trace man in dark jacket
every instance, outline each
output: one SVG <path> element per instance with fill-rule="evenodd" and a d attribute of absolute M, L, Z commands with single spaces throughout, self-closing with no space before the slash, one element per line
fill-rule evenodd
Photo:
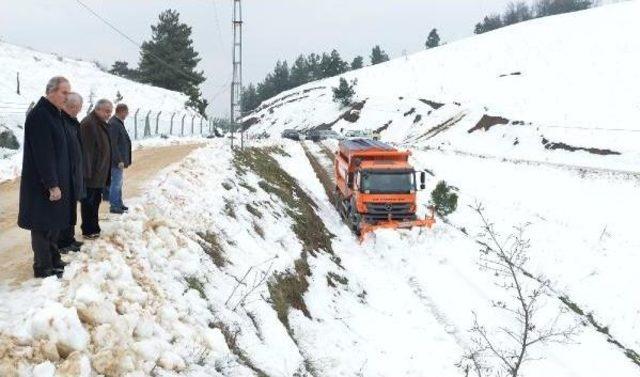
<path fill-rule="evenodd" d="M 81 203 L 82 222 L 81 227 L 84 239 L 95 239 L 99 237 L 101 231 L 98 220 L 99 208 L 102 196 L 102 192 L 110 183 L 111 148 L 107 121 L 113 112 L 113 104 L 108 100 L 102 99 L 97 102 L 93 111 L 83 119 L 80 125 L 80 130 L 83 152 L 83 160 L 84 180 L 87 194 Z"/>
<path fill-rule="evenodd" d="M 58 76 L 48 81 L 45 94 L 28 114 L 25 123 L 23 162 L 20 189 L 18 226 L 31 231 L 31 243 L 34 254 L 34 277 L 45 277 L 54 275 L 60 277 L 64 268 L 57 245 L 60 231 L 70 226 L 71 198 L 71 168 L 69 152 L 61 109 L 70 90 L 70 84 L 66 78 Z"/>
<path fill-rule="evenodd" d="M 70 226 L 61 232 L 58 242 L 58 247 L 63 254 L 73 251 L 79 251 L 82 243 L 75 240 L 75 227 L 77 220 L 77 202 L 84 198 L 85 193 L 83 173 L 83 154 L 80 136 L 80 124 L 76 117 L 81 110 L 83 103 L 83 99 L 78 93 L 72 92 L 68 94 L 62 113 L 66 130 L 70 156 L 72 184 L 72 198 L 70 218 Z"/>
<path fill-rule="evenodd" d="M 122 198 L 122 190 L 124 169 L 128 168 L 131 164 L 132 160 L 132 152 L 131 141 L 125 127 L 124 122 L 128 115 L 128 107 L 124 104 L 118 104 L 115 110 L 115 114 L 109 121 L 109 129 L 111 141 L 112 151 L 111 182 L 109 190 L 110 210 L 111 213 L 121 214 L 128 209 L 124 204 Z"/>

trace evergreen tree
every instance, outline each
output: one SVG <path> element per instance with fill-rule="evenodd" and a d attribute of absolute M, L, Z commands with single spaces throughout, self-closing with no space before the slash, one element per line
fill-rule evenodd
<path fill-rule="evenodd" d="M 117 61 L 113 63 L 111 68 L 108 72 L 115 75 L 132 80 L 137 81 L 137 70 L 129 68 L 128 62 L 124 61 Z"/>
<path fill-rule="evenodd" d="M 435 29 L 432 29 L 428 36 L 427 40 L 425 44 L 427 49 L 438 47 L 440 44 L 440 37 L 437 31 L 437 29 L 433 28 Z"/>
<path fill-rule="evenodd" d="M 307 59 L 304 55 L 300 55 L 296 60 L 291 68 L 290 73 L 290 81 L 291 87 L 296 87 L 311 81 L 311 74 L 309 66 Z"/>
<path fill-rule="evenodd" d="M 123 99 L 123 97 L 119 90 L 118 90 L 116 94 L 116 99 L 115 97 L 114 103 L 116 104 L 120 103 Z"/>
<path fill-rule="evenodd" d="M 354 70 L 363 68 L 364 62 L 364 60 L 362 56 L 358 56 L 354 58 L 351 64 L 351 69 Z"/>
<path fill-rule="evenodd" d="M 339 85 L 337 88 L 335 87 L 332 88 L 333 94 L 333 98 L 334 102 L 338 102 L 343 106 L 348 106 L 352 103 L 355 93 L 355 89 L 354 89 L 357 84 L 357 80 L 354 79 L 350 84 L 347 80 L 341 77 L 339 81 Z"/>
<path fill-rule="evenodd" d="M 500 15 L 496 14 L 495 15 L 485 16 L 484 20 L 476 25 L 474 31 L 475 34 L 480 34 L 484 33 L 500 28 L 504 26 Z"/>
<path fill-rule="evenodd" d="M 372 50 L 372 51 L 370 56 L 371 64 L 374 65 L 385 62 L 389 60 L 389 57 L 386 52 L 384 52 L 377 44 Z"/>
<path fill-rule="evenodd" d="M 199 55 L 194 49 L 191 37 L 192 29 L 187 25 L 180 22 L 178 12 L 170 9 L 160 13 L 158 24 L 151 26 L 152 32 L 152 39 L 143 43 L 141 50 L 141 57 L 138 70 L 140 81 L 171 90 L 177 91 L 186 94 L 190 98 L 186 105 L 196 108 L 204 117 L 207 104 L 197 87 L 206 80 L 202 71 L 197 71 L 196 67 L 200 60 Z"/>
<path fill-rule="evenodd" d="M 291 88 L 290 79 L 290 73 L 287 61 L 278 61 L 274 70 L 272 77 L 273 87 L 277 94 L 282 92 Z"/>
<path fill-rule="evenodd" d="M 324 78 L 323 75 L 321 63 L 321 58 L 318 54 L 312 53 L 308 56 L 307 61 L 308 67 L 311 81 L 318 80 Z"/>
<path fill-rule="evenodd" d="M 255 87 L 251 82 L 247 88 L 243 88 L 242 97 L 242 112 L 245 113 L 249 112 L 255 109 L 259 106 L 261 102 L 258 96 L 257 91 Z"/>
<path fill-rule="evenodd" d="M 321 62 L 322 72 L 324 78 L 328 77 L 332 77 L 343 73 L 349 70 L 349 66 L 347 62 L 343 61 L 338 51 L 334 49 L 330 54 L 323 54 Z"/>
<path fill-rule="evenodd" d="M 453 190 L 457 190 L 451 186 L 448 186 L 445 181 L 440 181 L 436 186 L 436 188 L 432 191 L 431 195 L 431 199 L 430 203 L 435 209 L 436 214 L 442 218 L 444 218 L 455 211 L 457 207 L 458 196 Z"/>

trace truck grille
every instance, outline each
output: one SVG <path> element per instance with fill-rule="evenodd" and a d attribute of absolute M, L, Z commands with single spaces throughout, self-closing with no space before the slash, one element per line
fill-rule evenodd
<path fill-rule="evenodd" d="M 411 212 L 411 203 L 366 203 L 367 212 L 364 216 L 365 220 L 368 222 L 391 219 L 400 221 L 415 220 L 415 214 Z"/>

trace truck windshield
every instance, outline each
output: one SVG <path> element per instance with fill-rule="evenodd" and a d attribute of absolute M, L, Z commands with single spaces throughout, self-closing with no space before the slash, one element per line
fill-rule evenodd
<path fill-rule="evenodd" d="M 415 181 L 413 172 L 404 171 L 402 172 L 363 172 L 361 178 L 361 191 L 369 193 L 410 193 L 411 191 L 415 191 Z"/>

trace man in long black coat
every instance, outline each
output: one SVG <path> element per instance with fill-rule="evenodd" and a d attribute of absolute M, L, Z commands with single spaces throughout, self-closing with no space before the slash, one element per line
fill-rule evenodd
<path fill-rule="evenodd" d="M 59 76 L 51 79 L 46 85 L 46 93 L 28 114 L 25 123 L 22 173 L 21 178 L 18 223 L 19 227 L 31 231 L 31 242 L 34 255 L 34 277 L 61 276 L 64 267 L 57 245 L 60 231 L 70 226 L 71 198 L 71 176 L 69 151 L 61 109 L 70 90 L 69 80 Z"/>
<path fill-rule="evenodd" d="M 83 99 L 78 93 L 72 92 L 68 94 L 62 113 L 67 134 L 71 165 L 72 183 L 72 199 L 70 217 L 70 226 L 61 232 L 58 244 L 61 253 L 66 253 L 70 251 L 79 251 L 83 243 L 75 240 L 75 226 L 77 222 L 77 202 L 83 199 L 85 195 L 84 179 L 83 174 L 83 153 L 80 135 L 80 125 L 77 116 L 81 109 L 83 104 Z"/>

